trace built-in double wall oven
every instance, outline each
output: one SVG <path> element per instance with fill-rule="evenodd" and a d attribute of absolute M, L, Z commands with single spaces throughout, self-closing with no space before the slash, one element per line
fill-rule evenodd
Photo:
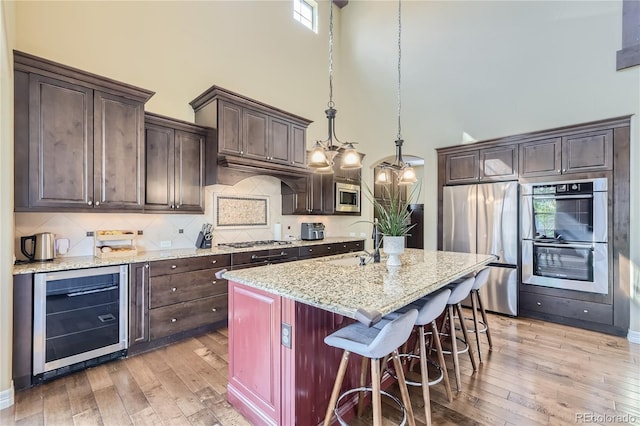
<path fill-rule="evenodd" d="M 521 188 L 521 205 L 522 219 L 521 224 L 522 246 L 522 285 L 533 285 L 604 294 L 608 294 L 608 251 L 607 178 L 597 178 L 588 180 L 523 184 Z"/>
<path fill-rule="evenodd" d="M 35 274 L 34 283 L 33 375 L 44 380 L 82 368 L 122 356 L 126 353 L 127 343 L 127 309 L 128 267 L 125 265 L 113 266 Z"/>

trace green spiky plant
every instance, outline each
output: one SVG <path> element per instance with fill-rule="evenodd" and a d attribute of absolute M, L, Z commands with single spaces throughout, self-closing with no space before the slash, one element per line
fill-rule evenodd
<path fill-rule="evenodd" d="M 409 205 L 414 203 L 418 198 L 420 191 L 420 184 L 416 183 L 410 187 L 409 193 L 404 201 L 400 196 L 400 193 L 392 194 L 389 185 L 383 185 L 383 195 L 382 199 L 377 199 L 369 187 L 365 185 L 367 197 L 372 203 L 374 207 L 375 216 L 378 220 L 378 229 L 383 236 L 410 236 L 410 231 L 416 224 L 410 224 L 411 211 L 409 209 Z"/>

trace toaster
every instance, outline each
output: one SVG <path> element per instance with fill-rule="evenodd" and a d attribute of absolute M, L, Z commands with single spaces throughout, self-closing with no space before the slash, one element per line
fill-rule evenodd
<path fill-rule="evenodd" d="M 301 240 L 320 240 L 324 239 L 324 231 L 325 227 L 323 223 L 301 223 Z"/>

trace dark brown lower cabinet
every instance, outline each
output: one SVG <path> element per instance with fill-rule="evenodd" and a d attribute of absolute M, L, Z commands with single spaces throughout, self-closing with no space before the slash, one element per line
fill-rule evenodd
<path fill-rule="evenodd" d="M 300 247 L 283 247 L 254 251 L 137 263 L 130 265 L 129 316 L 129 354 L 135 354 L 166 345 L 186 337 L 225 326 L 227 321 L 228 297 L 228 280 L 215 278 L 215 273 L 226 268 L 240 269 L 307 258 L 359 251 L 364 249 L 364 239 L 327 244 L 317 244 Z"/>

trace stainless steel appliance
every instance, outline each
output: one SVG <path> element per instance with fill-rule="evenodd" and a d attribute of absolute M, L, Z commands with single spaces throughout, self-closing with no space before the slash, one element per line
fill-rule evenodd
<path fill-rule="evenodd" d="M 44 233 L 39 233 L 34 235 L 21 237 L 21 253 L 30 261 L 47 261 L 55 259 L 55 235 L 52 233 L 46 232 Z M 27 249 L 27 242 L 30 242 L 30 250 Z"/>
<path fill-rule="evenodd" d="M 522 285 L 534 285 L 604 294 L 608 294 L 608 261 L 607 178 L 564 182 L 526 184 L 522 186 Z"/>
<path fill-rule="evenodd" d="M 487 310 L 515 316 L 517 312 L 518 276 L 518 182 L 499 182 L 499 183 L 452 186 L 445 187 L 443 191 L 443 250 L 484 254 L 496 254 L 500 260 L 489 265 L 491 269 L 488 283 L 481 290 L 481 297 Z"/>
<path fill-rule="evenodd" d="M 319 222 L 314 223 L 301 223 L 301 240 L 320 240 L 324 239 L 325 225 Z"/>
<path fill-rule="evenodd" d="M 128 265 L 115 266 L 35 274 L 34 283 L 33 375 L 38 379 L 44 380 L 125 355 L 128 346 L 127 317 Z"/>
<path fill-rule="evenodd" d="M 335 182 L 335 211 L 340 212 L 360 212 L 360 206 L 361 190 L 359 185 L 348 184 L 340 182 Z"/>

